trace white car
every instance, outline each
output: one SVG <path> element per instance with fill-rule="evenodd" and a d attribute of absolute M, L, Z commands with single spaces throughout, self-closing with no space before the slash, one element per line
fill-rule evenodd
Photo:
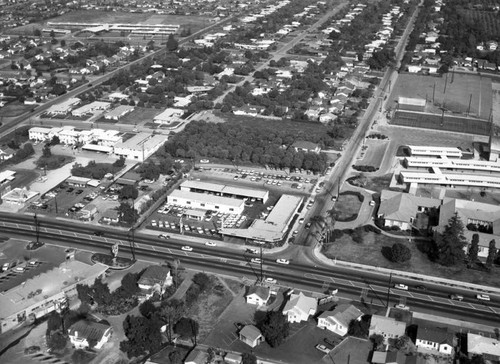
<path fill-rule="evenodd" d="M 252 262 L 250 263 L 261 264 L 262 260 L 259 258 L 252 258 L 251 261 Z"/>
<path fill-rule="evenodd" d="M 270 277 L 266 278 L 265 277 L 265 282 L 271 284 L 276 284 L 277 282 L 277 280 L 273 278 L 268 278 Z"/>
<path fill-rule="evenodd" d="M 485 294 L 477 294 L 476 297 L 478 300 L 489 301 L 490 301 L 490 296 Z"/>
<path fill-rule="evenodd" d="M 394 288 L 402 290 L 406 290 L 407 291 L 409 289 L 407 285 L 401 284 L 396 284 L 395 283 Z"/>
<path fill-rule="evenodd" d="M 289 260 L 285 259 L 277 259 L 276 262 L 282 264 L 288 265 L 290 263 Z"/>
<path fill-rule="evenodd" d="M 182 246 L 181 250 L 182 249 L 184 251 L 192 251 L 193 249 L 192 247 L 188 246 Z"/>
<path fill-rule="evenodd" d="M 410 309 L 411 308 L 403 304 L 397 304 L 396 303 L 395 308 L 397 308 L 401 310 L 409 311 Z"/>
<path fill-rule="evenodd" d="M 158 237 L 164 239 L 168 239 L 171 237 L 165 234 L 159 234 Z"/>
<path fill-rule="evenodd" d="M 207 159 L 202 159 L 201 158 L 200 163 L 204 163 L 205 164 L 211 162 Z"/>
<path fill-rule="evenodd" d="M 206 246 L 215 247 L 216 245 L 216 243 L 208 241 L 206 242 L 205 243 Z"/>

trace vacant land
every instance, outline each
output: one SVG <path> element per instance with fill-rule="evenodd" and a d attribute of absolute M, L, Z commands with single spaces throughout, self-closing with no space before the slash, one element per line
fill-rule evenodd
<path fill-rule="evenodd" d="M 432 243 L 426 240 L 413 239 L 411 243 L 406 239 L 368 232 L 364 234 L 364 238 L 363 243 L 359 244 L 355 243 L 349 235 L 345 234 L 331 243 L 325 245 L 323 252 L 327 257 L 345 261 L 385 268 L 423 274 L 477 284 L 496 286 L 500 283 L 495 267 L 491 273 L 486 273 L 468 269 L 465 267 L 445 267 L 430 261 L 426 253 L 423 253 Z M 394 263 L 385 258 L 382 253 L 383 247 L 390 247 L 397 242 L 403 243 L 411 249 L 412 258 L 408 262 L 402 263 Z"/>
<path fill-rule="evenodd" d="M 454 74 L 448 74 L 442 77 L 411 74 L 401 74 L 398 78 L 398 80 L 392 91 L 391 96 L 392 102 L 387 104 L 397 108 L 397 101 L 399 96 L 404 97 L 427 99 L 426 112 L 442 114 L 441 107 L 453 113 L 465 114 L 469 108 L 469 100 L 470 104 L 469 115 L 478 117 L 483 119 L 487 119 L 491 110 L 492 104 L 492 88 L 491 79 L 482 77 L 476 75 Z"/>
<path fill-rule="evenodd" d="M 136 107 L 133 111 L 127 114 L 119 119 L 118 123 L 123 124 L 139 124 L 143 122 L 147 122 L 152 121 L 155 116 L 159 115 L 163 111 L 158 109 L 148 108 L 142 108 Z"/>
<path fill-rule="evenodd" d="M 372 166 L 376 168 L 380 168 L 380 167 L 385 155 L 385 153 L 390 142 L 386 140 L 367 140 L 365 144 L 367 148 L 364 154 L 364 158 L 356 163 L 356 165 L 363 165 Z"/>
<path fill-rule="evenodd" d="M 17 101 L 10 103 L 0 109 L 0 117 L 15 117 L 21 115 L 26 112 L 30 110 L 35 106 L 31 105 L 25 105 Z"/>

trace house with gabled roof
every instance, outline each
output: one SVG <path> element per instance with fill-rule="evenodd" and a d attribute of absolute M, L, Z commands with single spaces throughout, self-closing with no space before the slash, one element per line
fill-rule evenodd
<path fill-rule="evenodd" d="M 402 230 L 409 230 L 414 224 L 418 213 L 424 212 L 432 208 L 438 208 L 441 204 L 441 200 L 437 199 L 417 196 L 407 193 L 385 190 L 383 190 L 380 197 L 381 201 L 378 213 L 378 218 L 382 218 L 384 221 L 384 226 L 387 227 L 397 226 Z"/>
<path fill-rule="evenodd" d="M 262 334 L 258 328 L 253 325 L 246 325 L 240 330 L 239 335 L 239 339 L 246 344 L 253 348 L 260 344 L 260 343 L 264 341 L 264 338 Z"/>
<path fill-rule="evenodd" d="M 112 329 L 109 325 L 86 320 L 81 320 L 71 325 L 68 331 L 68 333 L 71 344 L 78 349 L 87 349 L 85 348 L 101 349 L 104 344 L 108 341 L 112 333 Z"/>
<path fill-rule="evenodd" d="M 271 291 L 269 287 L 261 286 L 251 286 L 248 291 L 247 295 L 246 296 L 246 300 L 248 304 L 257 305 L 259 306 L 266 305 L 269 299 L 271 294 L 270 293 Z"/>
<path fill-rule="evenodd" d="M 160 295 L 164 293 L 166 288 L 172 285 L 173 282 L 170 270 L 168 267 L 157 265 L 152 265 L 147 268 L 143 273 L 139 279 L 137 283 L 145 299 L 149 299 L 157 291 Z"/>
<path fill-rule="evenodd" d="M 311 142 L 307 141 L 299 141 L 301 140 L 294 142 L 291 147 L 295 149 L 296 152 L 306 152 L 319 153 L 321 150 L 320 146 L 316 143 Z"/>
<path fill-rule="evenodd" d="M 363 316 L 363 312 L 354 306 L 350 304 L 341 304 L 336 306 L 334 310 L 330 311 L 326 311 L 321 314 L 318 318 L 318 322 L 317 327 L 331 331 L 341 336 L 347 335 L 348 329 L 350 322 L 354 320 L 359 320 Z"/>
<path fill-rule="evenodd" d="M 455 338 L 453 333 L 449 332 L 447 328 L 428 327 L 428 326 L 419 325 L 416 337 L 416 341 L 415 344 L 418 351 L 423 352 L 431 352 L 438 353 L 446 355 L 450 355 L 453 353 L 453 349 L 455 345 Z"/>
<path fill-rule="evenodd" d="M 384 337 L 384 343 L 387 344 L 389 339 L 398 338 L 405 335 L 406 327 L 406 323 L 402 321 L 399 321 L 394 318 L 377 315 L 372 315 L 369 330 L 369 338 L 373 335 L 380 335 Z"/>
<path fill-rule="evenodd" d="M 282 312 L 287 316 L 287 321 L 291 323 L 298 322 L 307 321 L 310 315 L 314 315 L 317 310 L 317 301 L 315 298 L 306 296 L 301 292 L 297 294 L 292 293 Z"/>
<path fill-rule="evenodd" d="M 467 333 L 467 353 L 469 358 L 471 358 L 475 355 L 481 355 L 486 360 L 494 362 L 500 362 L 500 343 L 498 339 L 476 334 L 471 333 Z"/>

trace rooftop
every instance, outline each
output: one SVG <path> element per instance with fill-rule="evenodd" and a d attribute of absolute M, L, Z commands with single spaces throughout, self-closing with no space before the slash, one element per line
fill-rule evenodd
<path fill-rule="evenodd" d="M 209 191 L 219 193 L 229 194 L 243 196 L 265 199 L 267 198 L 268 192 L 267 190 L 256 189 L 252 188 L 244 188 L 235 186 L 212 183 L 200 181 L 188 180 L 181 183 L 180 188 L 185 188 Z"/>
<path fill-rule="evenodd" d="M 243 200 L 236 199 L 206 194 L 180 190 L 174 190 L 168 197 L 186 199 L 194 201 L 203 202 L 214 204 L 221 204 L 237 208 L 241 208 L 244 204 Z"/>

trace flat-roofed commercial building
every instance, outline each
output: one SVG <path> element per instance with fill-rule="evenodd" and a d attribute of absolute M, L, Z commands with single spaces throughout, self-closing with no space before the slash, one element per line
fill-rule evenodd
<path fill-rule="evenodd" d="M 3 333 L 15 328 L 19 325 L 23 324 L 26 320 L 32 320 L 40 318 L 51 312 L 62 308 L 66 305 L 67 297 L 76 294 L 76 286 L 79 284 L 93 284 L 96 278 L 101 277 L 109 267 L 99 264 L 90 265 L 79 261 L 70 260 L 63 263 L 59 266 L 53 269 L 27 280 L 14 288 L 0 294 L 0 331 Z"/>
<path fill-rule="evenodd" d="M 52 115 L 64 115 L 70 112 L 74 106 L 78 105 L 81 101 L 79 98 L 71 98 L 67 100 L 58 104 L 52 106 L 47 110 L 47 114 Z"/>
<path fill-rule="evenodd" d="M 123 142 L 117 143 L 114 147 L 114 151 L 115 155 L 138 161 L 143 162 L 159 149 L 167 141 L 168 137 L 163 135 L 155 135 L 147 133 L 140 133 Z"/>
<path fill-rule="evenodd" d="M 467 159 L 430 158 L 406 157 L 404 160 L 404 164 L 406 168 L 415 168 L 426 169 L 434 167 L 440 168 L 442 170 L 462 170 L 484 172 L 489 173 L 500 172 L 500 163 L 498 162 L 483 161 Z"/>
<path fill-rule="evenodd" d="M 224 235 L 234 236 L 256 241 L 267 242 L 277 242 L 283 239 L 291 221 L 294 215 L 297 211 L 303 199 L 303 197 L 291 195 L 282 195 L 273 208 L 265 220 L 258 219 L 254 220 L 250 226 L 246 229 L 227 228 L 223 228 L 221 232 Z"/>
<path fill-rule="evenodd" d="M 186 191 L 202 193 L 209 193 L 221 196 L 239 199 L 250 198 L 250 199 L 254 198 L 259 201 L 266 203 L 269 197 L 269 191 L 261 189 L 245 188 L 234 186 L 198 181 L 189 180 L 184 182 L 179 186 L 181 190 Z"/>
<path fill-rule="evenodd" d="M 121 105 L 108 112 L 104 115 L 104 118 L 110 120 L 118 120 L 122 117 L 131 112 L 134 110 L 134 106 L 125 105 Z"/>
<path fill-rule="evenodd" d="M 500 176 L 488 176 L 473 174 L 454 174 L 432 173 L 405 171 L 400 171 L 400 178 L 403 183 L 432 184 L 444 186 L 454 187 L 458 186 L 469 187 L 492 188 L 500 188 Z M 435 172 L 439 171 L 439 168 L 432 168 Z"/>
<path fill-rule="evenodd" d="M 463 153 L 459 148 L 451 147 L 443 147 L 421 146 L 416 146 L 408 145 L 407 147 L 409 148 L 411 156 L 443 157 L 452 158 L 462 158 Z"/>
<path fill-rule="evenodd" d="M 167 198 L 167 203 L 180 206 L 186 207 L 190 209 L 211 210 L 231 214 L 239 214 L 243 213 L 244 207 L 244 202 L 243 200 L 201 193 L 192 192 L 183 190 L 174 190 Z"/>
<path fill-rule="evenodd" d="M 398 100 L 398 108 L 403 110 L 416 111 L 424 111 L 426 103 L 426 99 L 415 98 L 399 97 Z"/>
<path fill-rule="evenodd" d="M 75 116 L 79 117 L 88 115 L 92 114 L 96 111 L 101 111 L 109 109 L 111 105 L 109 102 L 95 101 L 94 102 L 82 106 L 76 109 L 71 112 L 73 116 Z"/>

